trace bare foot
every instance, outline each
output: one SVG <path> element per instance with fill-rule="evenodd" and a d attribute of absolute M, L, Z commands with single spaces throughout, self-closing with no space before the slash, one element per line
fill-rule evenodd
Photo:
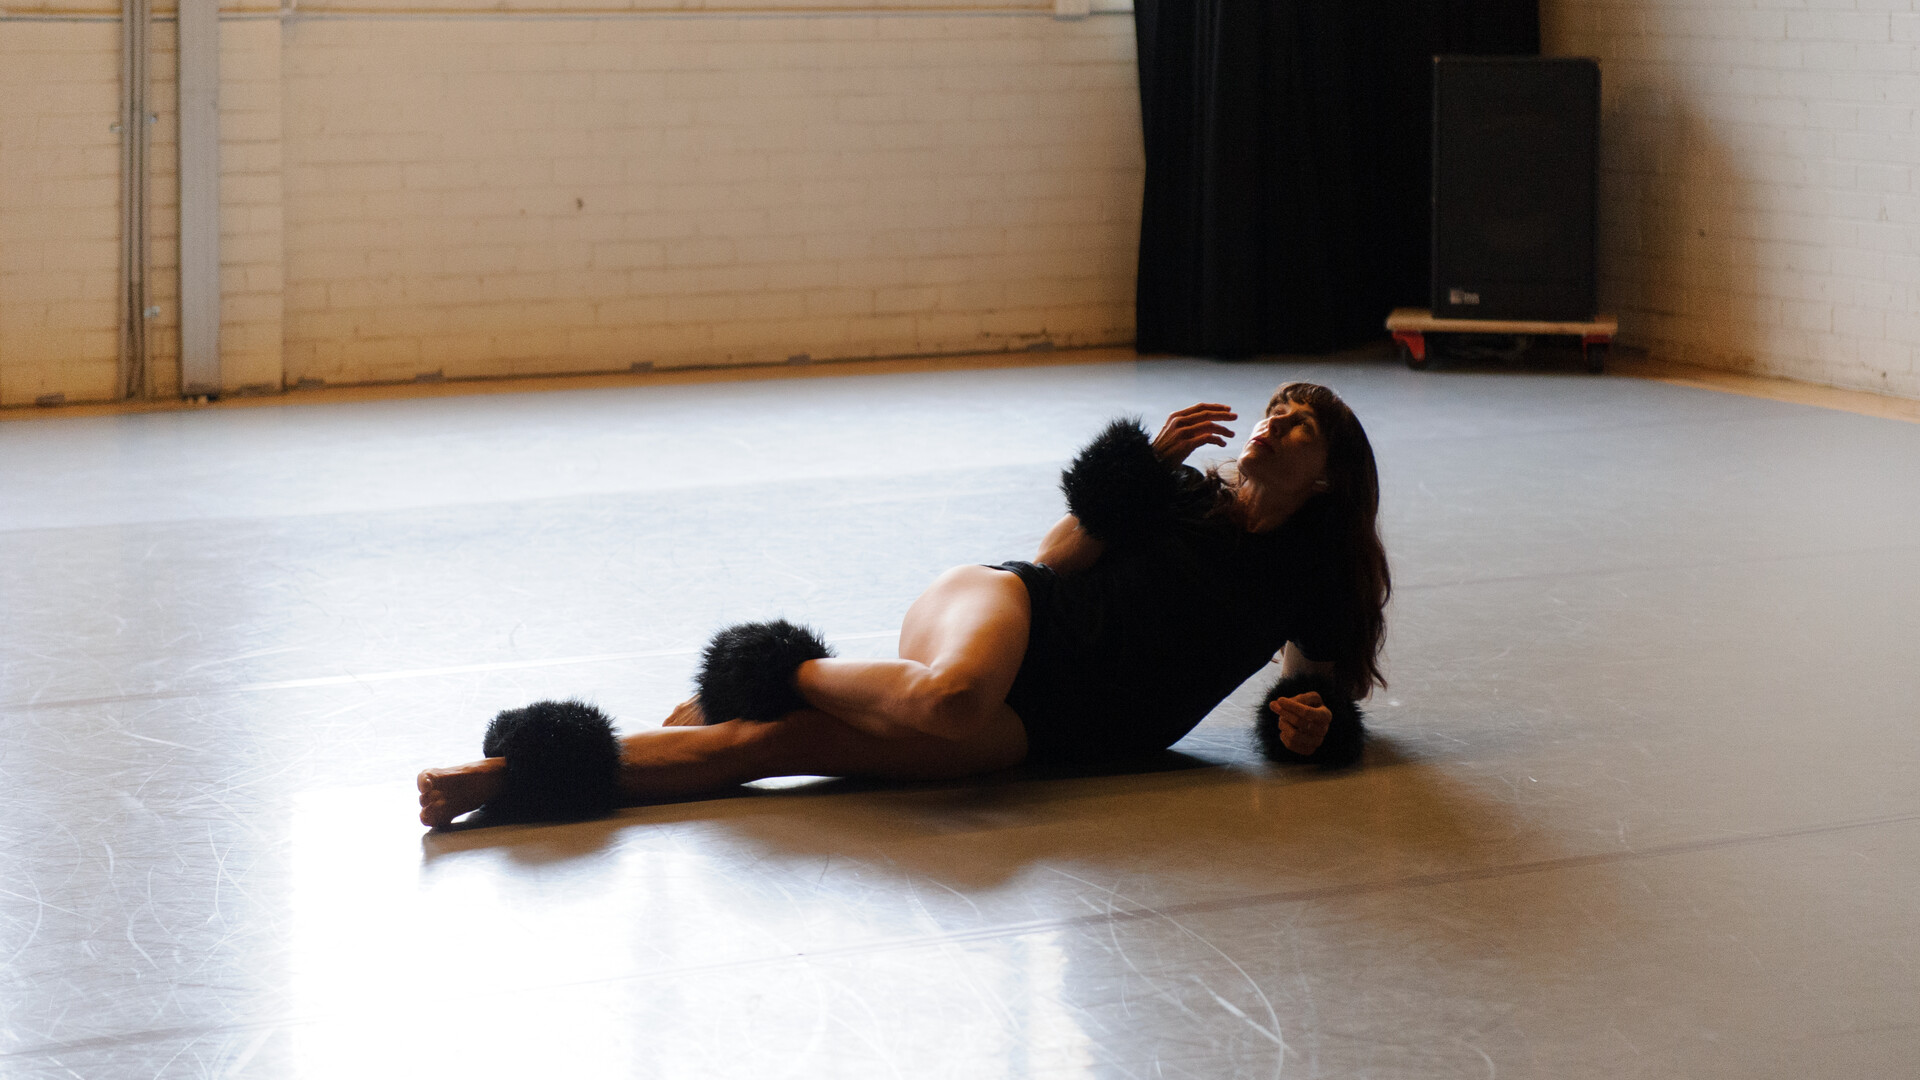
<path fill-rule="evenodd" d="M 707 722 L 699 702 L 699 698 L 696 696 L 678 704 L 663 722 L 663 726 L 704 726 Z"/>
<path fill-rule="evenodd" d="M 424 770 L 417 776 L 421 824 L 436 828 L 450 824 L 455 818 L 478 808 L 498 793 L 504 780 L 505 758 L 487 758 L 456 767 Z"/>

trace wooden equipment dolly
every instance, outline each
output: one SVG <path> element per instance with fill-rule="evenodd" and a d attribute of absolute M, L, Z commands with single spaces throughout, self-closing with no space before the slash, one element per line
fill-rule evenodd
<path fill-rule="evenodd" d="M 1425 335 L 1430 333 L 1495 334 L 1541 336 L 1577 336 L 1581 338 L 1583 355 L 1588 371 L 1597 374 L 1603 372 L 1606 354 L 1618 328 L 1617 316 L 1601 315 L 1590 321 L 1551 321 L 1439 318 L 1433 316 L 1429 308 L 1398 308 L 1390 314 L 1385 324 L 1398 345 L 1402 356 L 1411 369 L 1422 370 L 1429 366 L 1429 355 Z"/>

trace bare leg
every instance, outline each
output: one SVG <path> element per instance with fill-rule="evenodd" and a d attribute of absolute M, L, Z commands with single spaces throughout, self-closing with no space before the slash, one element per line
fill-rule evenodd
<path fill-rule="evenodd" d="M 994 771 L 1017 764 L 1026 751 L 1023 731 L 1018 739 L 952 739 L 916 734 L 882 737 L 860 731 L 824 713 L 809 708 L 770 723 L 734 721 L 708 726 L 673 726 L 622 736 L 621 793 L 629 804 L 698 795 L 773 776 L 800 775 L 853 776 L 895 779 L 947 779 Z M 505 759 L 492 758 L 449 769 L 427 770 L 419 776 L 421 823 L 438 828 L 483 805 L 501 790 Z"/>
<path fill-rule="evenodd" d="M 807 709 L 771 722 L 732 721 L 700 728 L 665 728 L 624 737 L 621 779 L 623 794 L 636 801 L 695 795 L 768 777 L 796 775 L 849 776 L 895 779 L 946 779 L 978 774 L 1012 766 L 1024 756 L 1024 740 L 1017 746 L 980 740 L 959 741 L 922 735 L 876 737 L 817 710 Z"/>
<path fill-rule="evenodd" d="M 902 626 L 899 661 L 821 660 L 802 664 L 797 679 L 802 694 L 814 707 L 766 724 L 735 720 L 701 727 L 697 701 L 677 706 L 663 728 L 622 737 L 622 793 L 632 802 L 696 795 L 767 777 L 789 775 L 863 776 L 902 779 L 954 778 L 1017 765 L 1027 752 L 1024 727 L 1005 701 L 1025 650 L 1030 614 L 1025 586 L 1012 574 L 983 567 L 960 567 L 942 576 L 911 608 Z M 497 795 L 504 776 L 504 759 L 487 759 L 451 769 L 427 770 L 418 776 L 422 823 L 438 828 Z"/>
<path fill-rule="evenodd" d="M 912 605 L 902 625 L 898 660 L 816 660 L 800 665 L 796 684 L 807 702 L 854 727 L 878 736 L 929 735 L 947 739 L 1010 738 L 1015 732 L 1024 747 L 1024 727 L 1005 703 L 1025 651 L 1031 619 L 1029 600 L 1024 584 L 1012 573 L 981 566 L 961 566 L 945 573 Z"/>

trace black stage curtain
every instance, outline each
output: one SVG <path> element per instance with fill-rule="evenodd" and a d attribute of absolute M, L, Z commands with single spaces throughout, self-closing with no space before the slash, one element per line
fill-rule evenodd
<path fill-rule="evenodd" d="M 1134 0 L 1146 167 L 1136 303 L 1137 349 L 1219 357 L 1330 350 L 1382 336 L 1384 316 L 1395 305 L 1425 303 L 1428 277 L 1431 56 L 1438 53 L 1534 54 L 1540 46 L 1536 0 Z"/>

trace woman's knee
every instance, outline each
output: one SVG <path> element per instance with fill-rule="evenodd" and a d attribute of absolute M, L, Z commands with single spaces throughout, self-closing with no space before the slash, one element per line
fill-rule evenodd
<path fill-rule="evenodd" d="M 1003 702 L 995 697 L 979 678 L 971 673 L 928 667 L 915 679 L 902 704 L 901 715 L 914 728 L 926 734 L 952 738 L 965 738 L 975 733 Z"/>

